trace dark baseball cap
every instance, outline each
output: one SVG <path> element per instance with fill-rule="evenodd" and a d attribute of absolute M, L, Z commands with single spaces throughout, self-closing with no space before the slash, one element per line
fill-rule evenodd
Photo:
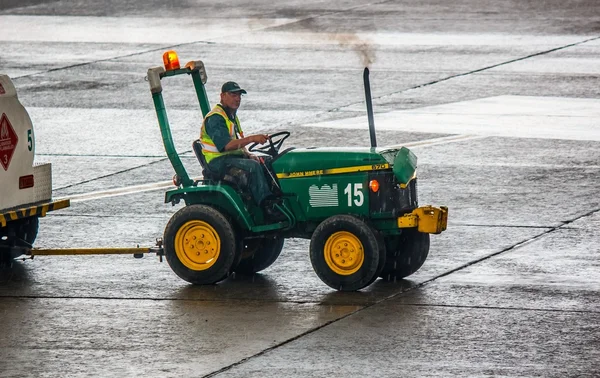
<path fill-rule="evenodd" d="M 247 94 L 246 90 L 242 89 L 238 84 L 232 81 L 230 81 L 223 84 L 221 92 L 223 93 L 228 92 L 238 92 L 243 94 Z"/>

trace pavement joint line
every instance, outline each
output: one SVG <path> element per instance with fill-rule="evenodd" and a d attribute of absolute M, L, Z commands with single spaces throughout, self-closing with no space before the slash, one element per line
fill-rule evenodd
<path fill-rule="evenodd" d="M 35 72 L 12 78 L 13 82 L 18 79 L 30 77 L 49 73 L 59 71 L 80 67 L 97 63 L 105 62 L 113 60 L 127 58 L 141 55 L 145 54 L 159 51 L 161 52 L 166 50 L 188 45 L 195 44 L 214 44 L 214 42 L 200 40 L 198 41 L 188 42 L 162 47 L 140 51 L 128 54 L 121 55 L 112 57 L 74 64 L 61 67 L 52 68 L 44 71 Z"/>
<path fill-rule="evenodd" d="M 149 183 L 126 187 L 109 189 L 101 191 L 84 193 L 61 197 L 62 198 L 69 198 L 74 203 L 100 199 L 105 198 L 144 192 L 161 189 L 172 186 L 172 181 L 159 181 L 161 182 Z M 405 144 L 404 146 L 411 147 L 418 145 L 419 147 L 465 140 L 483 138 L 485 138 L 481 136 L 466 135 L 456 135 L 422 140 Z M 168 157 L 162 157 L 160 159 L 134 167 L 129 168 L 102 176 L 54 189 L 56 191 L 65 189 L 105 178 L 151 165 L 163 161 L 168 160 Z M 191 149 L 180 153 L 180 154 L 190 153 Z M 394 148 L 398 146 L 384 146 Z"/>
<path fill-rule="evenodd" d="M 334 323 L 340 320 L 342 320 L 366 308 L 371 306 L 365 307 L 358 309 L 340 317 L 336 319 L 333 319 L 318 326 L 281 342 L 277 344 L 267 348 L 255 354 L 242 359 L 238 361 L 206 375 L 202 376 L 202 378 L 208 378 L 213 377 L 219 374 L 227 371 L 235 367 L 243 364 L 248 361 L 262 356 L 278 348 L 284 346 L 293 342 L 305 336 L 309 335 Z"/>
<path fill-rule="evenodd" d="M 52 190 L 55 191 L 61 190 L 80 185 L 87 183 L 116 175 L 134 170 L 140 168 L 152 165 L 163 161 L 168 160 L 168 157 L 161 157 L 160 159 L 143 164 L 133 167 L 129 168 L 102 176 L 91 179 L 76 183 L 57 188 Z M 187 150 L 178 154 L 180 155 L 188 153 L 191 153 L 192 150 Z"/>
<path fill-rule="evenodd" d="M 600 314 L 600 310 L 583 310 L 542 308 L 515 307 L 495 306 L 477 306 L 461 305 L 439 304 L 430 304 L 408 303 L 401 303 L 400 305 L 404 306 L 425 307 L 440 307 L 447 308 L 470 309 L 496 310 L 525 311 L 551 312 L 566 313 L 583 313 Z"/>
<path fill-rule="evenodd" d="M 385 301 L 404 294 L 416 288 L 420 288 L 433 281 L 495 256 L 509 251 L 530 243 L 546 235 L 559 229 L 563 226 L 600 210 L 600 208 L 589 213 L 573 219 L 524 241 L 461 266 L 405 290 L 382 299 L 351 312 L 339 318 L 332 320 L 273 346 L 228 366 L 222 368 L 206 375 L 203 377 L 211 377 L 223 372 L 227 371 L 234 367 L 242 364 L 249 360 L 263 355 L 281 346 L 283 346 L 336 322 L 346 318 L 358 312 L 376 305 Z M 410 88 L 376 97 L 381 98 L 395 94 L 432 85 L 455 78 L 469 75 L 537 56 L 546 54 L 594 40 L 599 39 L 600 37 L 596 37 L 590 39 L 540 52 L 482 68 L 459 74 L 449 76 L 444 78 L 419 85 Z M 88 62 L 81 63 L 64 67 L 47 70 L 45 73 L 86 65 L 98 62 L 107 61 L 120 58 L 139 55 L 153 51 L 162 51 L 165 47 L 125 55 L 120 57 L 115 57 Z M 82 182 L 77 184 L 69 185 L 56 190 L 64 189 L 129 171 L 144 166 L 156 163 L 156 161 L 143 165 Z M 320 15 L 313 16 L 295 21 L 289 24 L 296 23 L 310 19 L 338 13 L 342 13 L 349 10 L 367 6 L 373 4 L 362 4 L 342 11 L 326 12 Z M 211 43 L 202 41 L 196 41 L 169 46 L 174 47 L 199 43 Z M 16 77 L 15 79 L 31 76 L 45 72 L 40 72 Z M 376 4 L 388 2 L 388 0 L 374 3 Z M 328 112 L 339 110 L 340 108 L 328 110 Z M 267 27 L 263 29 L 268 29 L 273 27 Z"/>
<path fill-rule="evenodd" d="M 169 159 L 166 157 L 151 162 L 142 164 L 137 166 L 125 169 L 115 172 L 101 176 L 86 180 L 72 184 L 67 185 L 59 188 L 53 189 L 53 191 L 57 191 L 77 186 L 88 183 L 105 178 L 107 178 L 119 174 L 127 172 L 140 168 L 152 165 Z"/>
<path fill-rule="evenodd" d="M 454 167 L 458 165 L 465 167 L 504 167 L 527 168 L 561 169 L 569 169 L 596 170 L 600 169 L 600 165 L 587 165 L 583 164 L 579 165 L 575 164 L 571 165 L 563 164 L 547 164 L 525 163 L 512 163 L 508 162 L 496 163 L 454 163 L 436 162 L 435 164 L 429 163 L 424 163 L 424 165 L 434 165 L 437 167 Z M 484 136 L 487 138 L 496 138 L 493 136 Z"/>
<path fill-rule="evenodd" d="M 582 44 L 600 39 L 600 35 L 580 41 L 531 54 L 521 57 L 512 59 L 473 70 L 448 76 L 443 78 L 425 83 L 412 86 L 398 91 L 392 92 L 375 97 L 372 99 L 379 99 L 421 88 L 433 85 L 456 78 L 486 71 L 495 68 L 531 58 L 538 56 L 544 55 L 561 50 L 580 45 Z M 361 101 L 359 102 L 355 102 L 328 110 L 321 113 L 328 113 L 340 111 L 348 107 L 364 103 Z"/>
<path fill-rule="evenodd" d="M 436 280 L 456 272 L 470 266 L 489 259 L 493 257 L 531 243 L 544 236 L 563 227 L 563 226 L 571 223 L 600 211 L 600 207 L 577 217 L 563 222 L 563 224 L 523 241 L 465 264 L 408 288 L 399 292 L 383 298 L 372 303 L 366 304 L 338 318 L 333 319 L 318 326 L 301 333 L 293 337 L 263 350 L 255 354 L 203 376 L 203 378 L 208 378 L 229 370 L 248 361 L 266 354 L 280 347 L 284 346 L 324 328 L 332 324 L 347 318 L 357 313 L 409 292 L 415 289 L 419 289 Z M 36 299 L 45 297 L 39 296 L 0 296 L 1 297 L 26 298 Z M 94 297 L 94 299 L 120 299 L 122 298 L 98 297 Z M 143 298 L 146 300 L 174 300 L 165 298 L 155 299 Z M 67 299 L 72 297 L 49 297 L 59 299 L 63 298 Z M 133 298 L 124 298 L 130 300 Z M 572 313 L 577 311 L 568 311 Z"/>
<path fill-rule="evenodd" d="M 165 158 L 165 155 L 115 155 L 93 154 L 79 154 L 57 153 L 36 153 L 36 156 L 42 156 L 65 157 L 89 157 L 112 158 Z"/>
<path fill-rule="evenodd" d="M 588 212 L 566 221 L 563 221 L 561 225 L 553 227 L 528 239 L 516 243 L 499 251 L 494 252 L 474 260 L 424 281 L 403 291 L 391 295 L 381 300 L 374 303 L 373 305 L 377 304 L 389 299 L 402 295 L 407 292 L 420 288 L 440 278 L 444 277 L 491 258 L 519 248 L 532 243 L 545 236 L 558 230 L 563 229 L 563 227 L 580 219 L 590 216 L 596 212 L 600 212 L 600 208 L 596 208 Z"/>
<path fill-rule="evenodd" d="M 248 303 L 254 302 L 259 303 L 272 303 L 295 304 L 302 305 L 331 306 L 362 307 L 366 304 L 356 305 L 358 304 L 340 303 L 327 303 L 312 301 L 277 300 L 254 299 L 244 298 L 227 298 L 223 299 L 205 298 L 192 299 L 188 298 L 166 297 L 119 297 L 97 296 L 72 296 L 32 295 L 10 295 L 0 294 L 0 298 L 25 299 L 71 299 L 108 300 L 137 301 L 153 301 L 160 302 L 167 301 L 190 302 L 205 302 L 228 303 L 235 303 L 239 302 Z M 0 283 L 5 283 L 11 280 L 0 281 Z"/>
<path fill-rule="evenodd" d="M 57 71 L 64 70 L 107 61 L 137 56 L 153 52 L 162 51 L 173 49 L 178 47 L 196 44 L 216 44 L 215 39 L 219 39 L 231 37 L 241 33 L 236 33 L 231 35 L 225 35 L 204 40 L 180 43 L 132 53 L 123 55 L 74 64 L 66 66 L 49 69 L 45 71 L 36 72 L 20 76 L 13 77 L 13 80 L 44 74 Z M 381 4 L 391 1 L 392 0 L 382 0 L 384 1 L 374 2 L 367 4 L 362 4 L 344 9 L 335 11 L 327 11 L 320 14 L 312 15 L 299 19 L 297 19 L 286 24 L 270 26 L 266 26 L 262 28 L 258 28 L 245 32 L 248 33 L 277 28 L 282 26 L 289 25 L 334 14 L 347 12 L 347 11 L 363 7 Z"/>
<path fill-rule="evenodd" d="M 237 362 L 202 377 L 208 378 L 229 370 L 234 367 L 242 364 L 250 360 L 268 353 L 273 350 L 286 345 L 305 336 L 313 333 L 334 323 L 347 318 L 357 313 L 396 297 L 400 296 L 415 289 L 418 289 L 436 280 L 475 264 L 486 260 L 498 255 L 518 248 L 533 242 L 538 239 L 560 228 L 564 225 L 571 223 L 581 218 L 592 215 L 594 213 L 600 211 L 600 207 L 573 219 L 566 221 L 561 225 L 544 232 L 524 241 L 515 244 L 511 246 L 478 259 L 425 281 L 401 291 L 366 305 L 336 319 L 334 319 L 321 325 L 271 347 L 267 348 L 256 354 L 245 358 Z"/>
<path fill-rule="evenodd" d="M 554 226 L 532 225 L 514 225 L 492 224 L 470 224 L 468 223 L 462 224 L 459 222 L 451 222 L 448 224 L 452 226 L 469 227 L 479 227 L 502 228 L 520 228 L 543 229 L 550 229 L 554 227 L 560 227 L 558 226 Z"/>
<path fill-rule="evenodd" d="M 161 52 L 179 47 L 197 44 L 217 44 L 214 40 L 226 38 L 241 34 L 242 33 L 233 33 L 235 34 L 225 35 L 208 39 L 169 45 L 160 47 L 112 57 L 74 64 L 66 66 L 53 68 L 47 70 L 14 77 L 13 80 L 64 70 L 107 61 L 132 57 L 159 51 Z M 321 14 L 311 15 L 304 18 L 294 20 L 286 24 L 261 27 L 244 32 L 245 33 L 250 33 L 265 30 L 272 29 L 286 25 L 290 25 L 304 21 L 338 13 L 342 13 L 362 6 L 370 6 L 376 4 L 388 2 L 390 0 L 387 0 L 369 4 L 364 4 L 337 11 L 326 11 Z"/>
<path fill-rule="evenodd" d="M 117 215 L 95 214 L 72 214 L 56 213 L 52 213 L 47 216 L 67 217 L 71 217 L 76 218 L 74 217 L 95 218 L 112 218 L 121 219 L 124 217 L 121 215 Z M 136 219 L 163 219 L 163 217 L 154 215 L 155 216 L 149 215 L 136 215 Z M 84 201 L 79 201 L 82 202 Z"/>

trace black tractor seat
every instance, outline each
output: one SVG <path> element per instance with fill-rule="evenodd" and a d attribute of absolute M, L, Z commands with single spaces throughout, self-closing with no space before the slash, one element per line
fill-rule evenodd
<path fill-rule="evenodd" d="M 202 147 L 201 143 L 199 139 L 198 139 L 193 142 L 192 146 L 195 154 L 200 164 L 203 169 L 202 174 L 204 179 L 214 181 L 221 181 L 219 177 L 215 174 L 208 168 L 208 164 L 202 151 Z"/>
<path fill-rule="evenodd" d="M 234 188 L 239 189 L 235 178 L 227 174 L 223 177 L 221 177 L 212 171 L 210 169 L 203 153 L 202 152 L 202 146 L 200 140 L 195 140 L 192 145 L 195 154 L 200 164 L 203 169 L 202 173 L 204 180 L 202 181 L 207 181 L 215 183 L 221 183 L 230 186 Z"/>

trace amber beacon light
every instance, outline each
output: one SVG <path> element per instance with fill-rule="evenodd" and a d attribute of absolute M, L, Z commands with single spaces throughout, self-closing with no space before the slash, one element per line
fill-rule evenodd
<path fill-rule="evenodd" d="M 180 69 L 180 65 L 179 60 L 177 54 L 174 50 L 168 50 L 170 51 L 166 51 L 163 55 L 163 61 L 165 68 L 166 71 Z"/>

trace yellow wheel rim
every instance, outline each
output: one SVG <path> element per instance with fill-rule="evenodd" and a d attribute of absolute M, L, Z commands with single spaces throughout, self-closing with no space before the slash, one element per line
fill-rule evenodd
<path fill-rule="evenodd" d="M 193 220 L 185 223 L 177 232 L 175 236 L 175 251 L 178 258 L 183 265 L 191 270 L 200 271 L 208 269 L 216 263 L 220 254 L 221 244 L 219 236 L 215 229 L 211 225 L 206 222 L 198 220 Z"/>
<path fill-rule="evenodd" d="M 362 267 L 364 260 L 364 249 L 362 244 L 358 238 L 352 233 L 345 231 L 341 231 L 333 234 L 326 241 L 324 249 L 324 255 L 326 263 L 331 270 L 337 274 L 346 276 L 356 273 Z"/>

